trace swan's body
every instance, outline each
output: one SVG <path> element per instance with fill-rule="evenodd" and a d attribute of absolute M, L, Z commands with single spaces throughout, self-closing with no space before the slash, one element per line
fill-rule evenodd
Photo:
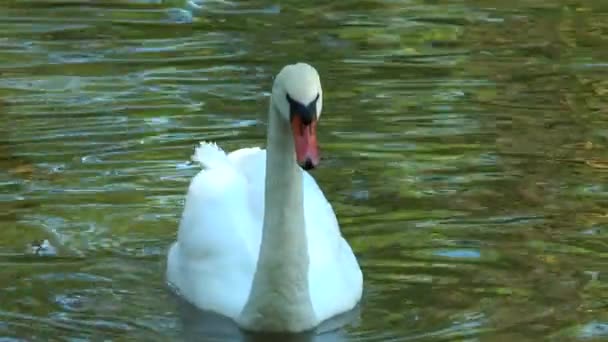
<path fill-rule="evenodd" d="M 183 297 L 201 309 L 212 311 L 233 319 L 245 330 L 296 332 L 312 329 L 325 320 L 353 308 L 362 296 L 362 274 L 351 248 L 341 235 L 333 209 L 312 177 L 298 166 L 297 162 L 303 162 L 309 167 L 317 163 L 315 129 L 322 100 L 314 107 L 313 99 L 321 95 L 320 84 L 315 70 L 305 63 L 285 67 L 276 78 L 269 112 L 268 151 L 257 148 L 245 148 L 226 154 L 214 144 L 203 143 L 197 148 L 193 159 L 201 163 L 204 169 L 195 176 L 190 185 L 176 243 L 171 248 L 168 255 L 167 278 Z M 306 124 L 293 117 L 308 109 L 297 106 L 299 102 L 313 104 L 314 118 Z M 283 99 L 288 95 L 289 104 Z M 292 105 L 287 113 L 286 105 Z M 300 133 L 297 137 L 292 128 Z"/>

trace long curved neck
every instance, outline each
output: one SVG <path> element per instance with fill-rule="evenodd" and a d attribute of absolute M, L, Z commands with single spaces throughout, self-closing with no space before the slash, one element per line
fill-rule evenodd
<path fill-rule="evenodd" d="M 289 124 L 282 120 L 271 100 L 269 112 L 266 165 L 264 220 L 261 244 L 257 267 L 248 301 L 241 315 L 241 322 L 250 330 L 279 331 L 300 331 L 310 329 L 317 323 L 310 298 L 308 278 L 309 257 L 308 253 L 303 204 L 302 171 L 296 163 L 294 143 Z"/>

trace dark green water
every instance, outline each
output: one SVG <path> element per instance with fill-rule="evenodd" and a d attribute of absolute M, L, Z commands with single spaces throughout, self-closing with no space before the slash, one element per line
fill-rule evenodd
<path fill-rule="evenodd" d="M 174 239 L 188 181 L 198 171 L 186 163 L 199 140 L 214 140 L 229 150 L 264 143 L 268 94 L 273 76 L 285 64 L 306 60 L 320 71 L 325 92 L 324 115 L 319 131 L 324 162 L 314 174 L 337 213 L 343 232 L 359 257 L 366 279 L 359 320 L 330 335 L 331 341 L 584 341 L 608 339 L 608 5 L 604 0 L 438 1 L 256 1 L 207 1 L 191 21 L 177 1 L 3 1 L 0 5 L 0 341 L 177 340 L 188 338 L 211 342 L 215 324 L 192 323 L 194 314 L 182 312 L 163 281 L 167 247 Z M 47 239 L 52 247 L 35 252 L 34 244 Z"/>

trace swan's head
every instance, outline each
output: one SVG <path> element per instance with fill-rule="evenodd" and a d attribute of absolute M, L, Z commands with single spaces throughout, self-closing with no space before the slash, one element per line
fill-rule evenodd
<path fill-rule="evenodd" d="M 322 108 L 322 90 L 319 76 L 315 68 L 305 63 L 299 63 L 285 66 L 279 73 L 275 79 L 272 92 L 272 100 L 282 119 L 289 121 L 294 140 L 296 159 L 299 165 L 308 171 L 319 164 L 319 156 L 316 133 L 317 123 L 320 117 Z"/>

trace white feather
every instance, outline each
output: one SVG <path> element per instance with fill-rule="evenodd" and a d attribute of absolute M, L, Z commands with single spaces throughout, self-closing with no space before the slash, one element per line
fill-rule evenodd
<path fill-rule="evenodd" d="M 197 162 L 204 168 L 212 168 L 217 167 L 226 166 L 229 162 L 227 155 L 216 143 L 210 142 L 201 142 L 197 148 L 196 146 L 194 153 L 191 158 L 193 162 Z"/>

